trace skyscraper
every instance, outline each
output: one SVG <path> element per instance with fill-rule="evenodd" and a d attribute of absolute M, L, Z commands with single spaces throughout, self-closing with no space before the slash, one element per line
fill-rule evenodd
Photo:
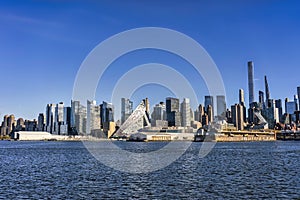
<path fill-rule="evenodd" d="M 208 105 L 210 105 L 212 110 L 213 116 L 214 114 L 214 105 L 213 96 L 205 96 L 205 100 L 204 104 L 206 112 L 207 112 L 208 108 Z"/>
<path fill-rule="evenodd" d="M 259 101 L 261 108 L 264 108 L 265 104 L 264 99 L 264 92 L 263 91 L 259 91 Z"/>
<path fill-rule="evenodd" d="M 298 101 L 299 103 L 298 95 L 294 95 L 295 109 L 296 112 L 299 108 Z"/>
<path fill-rule="evenodd" d="M 300 86 L 298 87 L 297 88 L 297 93 L 299 100 L 298 98 L 299 102 L 298 100 L 298 106 L 300 107 Z M 299 109 L 300 111 L 300 108 L 297 108 Z"/>
<path fill-rule="evenodd" d="M 244 106 L 240 104 L 234 104 L 236 105 L 232 105 L 231 108 L 232 122 L 237 129 L 238 130 L 243 130 L 244 128 Z"/>
<path fill-rule="evenodd" d="M 226 109 L 226 105 L 225 96 L 223 95 L 218 95 L 217 98 L 217 114 L 218 116 L 222 116 L 225 117 Z"/>
<path fill-rule="evenodd" d="M 38 117 L 38 128 L 37 126 L 39 132 L 40 131 L 44 131 L 45 125 L 45 121 L 46 123 L 45 119 L 45 115 L 42 113 L 40 113 Z"/>
<path fill-rule="evenodd" d="M 56 104 L 47 104 L 46 109 L 46 131 L 50 133 L 54 133 L 55 131 L 55 116 Z"/>
<path fill-rule="evenodd" d="M 203 123 L 202 122 L 202 116 L 204 115 L 205 111 L 205 110 L 202 104 L 199 104 L 198 108 L 199 114 L 199 122 Z"/>
<path fill-rule="evenodd" d="M 156 121 L 159 120 L 166 120 L 166 107 L 164 103 L 165 102 L 160 102 L 160 103 L 155 105 L 153 109 L 153 111 L 151 115 L 151 125 L 153 126 L 157 126 L 157 125 Z"/>
<path fill-rule="evenodd" d="M 121 101 L 121 124 L 123 124 L 128 118 L 132 113 L 133 111 L 133 102 L 126 98 L 122 98 Z"/>
<path fill-rule="evenodd" d="M 61 130 L 60 132 L 61 125 L 65 125 L 64 118 L 64 103 L 62 102 L 58 103 L 60 104 L 56 104 L 55 110 L 55 114 L 54 131 L 51 133 L 60 134 Z M 65 134 L 65 131 L 64 132 Z"/>
<path fill-rule="evenodd" d="M 279 120 L 283 114 L 282 101 L 281 99 L 277 99 L 279 100 L 275 100 L 275 106 L 278 110 Z"/>
<path fill-rule="evenodd" d="M 254 94 L 254 66 L 252 61 L 249 61 L 248 64 L 248 80 L 249 96 L 249 104 L 253 103 L 254 101 L 254 97 L 255 99 Z"/>
<path fill-rule="evenodd" d="M 213 109 L 211 105 L 208 105 L 207 108 L 208 121 L 209 123 L 213 122 L 214 115 L 213 114 Z"/>
<path fill-rule="evenodd" d="M 112 103 L 108 103 L 103 101 L 103 102 L 100 106 L 100 110 L 101 125 L 105 134 L 105 136 L 109 138 L 111 135 L 115 130 L 114 113 L 114 107 Z"/>
<path fill-rule="evenodd" d="M 292 115 L 293 115 L 296 110 L 296 105 L 297 105 L 295 101 L 289 101 L 289 100 L 287 97 L 285 100 L 285 113 Z"/>
<path fill-rule="evenodd" d="M 177 127 L 181 126 L 181 116 L 179 110 L 179 99 L 170 97 L 166 98 L 166 112 L 167 116 L 168 126 L 177 126 Z"/>
<path fill-rule="evenodd" d="M 112 103 L 108 103 L 104 101 L 103 102 L 100 106 L 101 112 L 101 114 L 100 115 L 102 124 L 106 122 L 113 122 L 114 120 L 114 107 Z"/>
<path fill-rule="evenodd" d="M 151 122 L 149 121 L 151 121 L 150 118 L 150 105 L 149 100 L 150 99 L 146 98 L 142 100 L 145 106 L 146 110 L 145 114 L 146 114 L 147 119 L 146 120 L 144 117 L 143 122 L 145 126 L 147 125 L 147 121 Z"/>
<path fill-rule="evenodd" d="M 270 94 L 268 83 L 267 78 L 267 76 L 264 76 L 265 82 L 265 87 L 266 101 L 266 107 L 271 107 L 267 104 L 269 104 Z"/>
<path fill-rule="evenodd" d="M 86 128 L 86 133 L 89 134 L 93 134 L 97 131 L 100 131 L 101 127 L 100 118 L 100 107 L 96 105 L 96 101 L 91 101 L 87 100 L 87 111 Z"/>
<path fill-rule="evenodd" d="M 244 95 L 244 90 L 243 89 L 239 89 L 239 103 L 242 105 L 246 104 L 243 102 L 245 102 Z"/>
<path fill-rule="evenodd" d="M 182 103 L 181 104 L 181 125 L 184 127 L 189 127 L 191 126 L 191 122 L 190 101 L 188 98 L 184 98 Z"/>
<path fill-rule="evenodd" d="M 79 133 L 77 134 L 82 134 L 86 133 L 86 121 L 87 113 L 86 107 L 80 104 L 80 101 L 76 101 L 72 100 L 71 103 L 71 127 L 76 129 L 76 131 L 75 132 Z"/>

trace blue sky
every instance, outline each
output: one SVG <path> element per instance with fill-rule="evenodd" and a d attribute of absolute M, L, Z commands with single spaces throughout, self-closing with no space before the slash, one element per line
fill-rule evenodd
<path fill-rule="evenodd" d="M 94 47 L 102 41 L 115 34 L 133 28 L 153 26 L 173 29 L 181 32 L 193 38 L 203 46 L 214 60 L 222 75 L 226 89 L 228 106 L 238 101 L 238 88 L 244 88 L 248 100 L 247 77 L 247 61 L 254 60 L 255 72 L 255 89 L 257 101 L 258 91 L 264 89 L 263 76 L 267 74 L 272 98 L 292 98 L 296 91 L 296 87 L 300 85 L 299 77 L 300 73 L 300 37 L 300 4 L 296 1 L 270 0 L 251 1 L 223 0 L 211 1 L 66 1 L 34 1 L 0 1 L 0 64 L 1 76 L 0 117 L 12 113 L 19 117 L 31 119 L 36 118 L 39 112 L 45 112 L 46 103 L 56 103 L 62 101 L 68 106 L 71 100 L 73 85 L 77 72 L 83 60 Z M 206 87 L 201 78 L 196 76 L 192 69 L 179 58 L 166 52 L 150 51 L 134 52 L 119 59 L 107 71 L 103 81 L 99 83 L 96 99 L 99 103 L 103 100 L 109 101 L 110 88 L 120 76 L 133 66 L 151 61 L 167 64 L 177 69 L 190 79 L 197 89 L 199 103 L 203 102 L 203 96 L 207 94 Z M 167 90 L 154 85 L 141 88 L 131 97 L 136 101 L 147 94 L 152 104 L 158 103 L 163 97 L 172 94 Z"/>

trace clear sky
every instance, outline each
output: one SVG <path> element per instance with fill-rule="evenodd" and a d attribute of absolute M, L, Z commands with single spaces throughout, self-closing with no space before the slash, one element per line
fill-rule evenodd
<path fill-rule="evenodd" d="M 133 28 L 153 26 L 173 29 L 181 32 L 193 38 L 203 46 L 214 60 L 222 75 L 227 93 L 227 102 L 228 106 L 238 101 L 238 88 L 244 88 L 248 100 L 247 77 L 247 61 L 254 60 L 255 86 L 256 101 L 258 90 L 264 90 L 263 76 L 267 74 L 272 98 L 292 98 L 300 84 L 299 78 L 300 74 L 300 5 L 299 1 L 269 0 L 253 0 L 239 1 L 235 0 L 201 1 L 139 1 L 36 1 L 0 1 L 0 68 L 1 72 L 0 81 L 1 88 L 0 103 L 0 117 L 12 113 L 19 117 L 30 119 L 36 118 L 39 112 L 45 112 L 46 103 L 56 103 L 63 101 L 66 105 L 70 105 L 74 80 L 77 72 L 83 60 L 94 47 L 102 41 L 115 34 Z M 134 66 L 149 62 L 157 62 L 167 64 L 179 70 L 195 84 L 198 89 L 199 102 L 203 103 L 203 96 L 207 94 L 207 90 L 201 78 L 194 75 L 193 70 L 188 69 L 188 64 L 168 52 L 150 51 L 134 52 L 117 60 L 107 72 L 107 78 L 99 83 L 96 99 L 99 104 L 102 100 L 109 101 L 108 94 L 114 82 L 127 70 Z M 154 85 L 140 88 L 134 95 L 133 99 L 138 99 L 147 94 L 152 104 L 165 100 L 163 96 L 168 96 L 172 93 L 166 89 Z"/>

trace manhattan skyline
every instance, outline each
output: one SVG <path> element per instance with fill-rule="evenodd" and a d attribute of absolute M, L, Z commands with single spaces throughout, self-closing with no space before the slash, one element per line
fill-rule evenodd
<path fill-rule="evenodd" d="M 284 3 L 280 1 L 262 1 L 246 2 L 231 1 L 225 4 L 221 1 L 204 2 L 188 1 L 182 10 L 181 2 L 147 2 L 129 1 L 125 4 L 121 1 L 111 2 L 105 1 L 84 3 L 84 1 L 56 3 L 46 1 L 26 3 L 1 2 L 0 17 L 0 24 L 3 28 L 0 33 L 0 68 L 3 74 L 0 80 L 2 91 L 0 106 L 0 117 L 12 113 L 19 117 L 30 119 L 36 118 L 38 113 L 44 112 L 46 104 L 64 101 L 68 106 L 72 98 L 72 90 L 77 71 L 84 59 L 93 48 L 102 41 L 115 34 L 133 28 L 152 26 L 164 27 L 179 31 L 193 38 L 203 46 L 215 62 L 222 75 L 227 95 L 227 105 L 231 105 L 238 101 L 238 92 L 240 88 L 244 90 L 246 103 L 248 105 L 247 61 L 254 61 L 254 87 L 255 101 L 258 101 L 258 90 L 264 90 L 264 76 L 268 76 L 268 83 L 272 99 L 293 99 L 293 95 L 297 93 L 296 88 L 300 85 L 297 79 L 300 72 L 298 54 L 300 47 L 300 41 L 298 37 L 300 30 L 298 25 L 300 18 L 298 2 Z M 151 62 L 165 63 L 178 70 L 194 84 L 197 91 L 198 102 L 190 102 L 194 110 L 198 104 L 204 102 L 204 96 L 209 94 L 201 77 L 195 76 L 189 64 L 172 54 L 153 50 L 147 50 L 140 52 L 133 52 L 118 59 L 107 72 L 107 77 L 112 77 L 100 81 L 95 99 L 99 102 L 106 101 L 110 102 L 109 94 L 115 82 L 127 71 L 136 65 Z M 171 92 L 158 86 L 148 85 L 138 90 L 133 97 L 135 108 L 141 95 L 147 93 L 153 107 L 166 96 L 172 96 Z"/>

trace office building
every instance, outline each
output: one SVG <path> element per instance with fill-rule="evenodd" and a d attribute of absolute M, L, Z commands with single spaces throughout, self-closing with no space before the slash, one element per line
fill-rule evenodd
<path fill-rule="evenodd" d="M 45 127 L 46 121 L 45 115 L 42 113 L 41 112 L 38 116 L 38 123 L 37 127 L 38 131 L 45 131 Z"/>
<path fill-rule="evenodd" d="M 245 105 L 244 91 L 243 89 L 239 89 L 239 104 L 244 105 Z"/>
<path fill-rule="evenodd" d="M 261 109 L 265 108 L 264 96 L 264 92 L 263 91 L 259 91 L 259 104 L 261 108 Z"/>
<path fill-rule="evenodd" d="M 205 110 L 207 113 L 208 109 L 208 107 L 210 104 L 212 111 L 214 117 L 214 105 L 213 96 L 205 96 L 204 107 L 205 105 Z"/>
<path fill-rule="evenodd" d="M 63 122 L 64 118 L 64 104 L 65 103 L 61 102 L 57 104 L 56 105 L 55 110 L 55 114 L 54 131 L 51 133 L 56 134 L 60 134 L 61 132 L 60 127 L 61 129 L 61 125 L 65 125 L 64 120 Z"/>
<path fill-rule="evenodd" d="M 190 100 L 188 98 L 184 98 L 182 103 L 181 104 L 181 126 L 184 127 L 190 127 L 191 125 L 191 117 Z"/>
<path fill-rule="evenodd" d="M 47 104 L 46 109 L 46 131 L 50 133 L 55 133 L 55 116 L 56 104 Z"/>
<path fill-rule="evenodd" d="M 279 119 L 282 117 L 283 113 L 282 100 L 280 99 L 276 100 L 275 101 L 275 106 L 278 110 L 278 113 Z"/>
<path fill-rule="evenodd" d="M 102 128 L 105 135 L 105 137 L 110 137 L 115 130 L 114 115 L 114 105 L 113 107 L 112 103 L 108 103 L 103 101 L 103 102 L 100 106 L 100 112 L 101 124 L 101 128 Z"/>
<path fill-rule="evenodd" d="M 3 119 L 3 121 L 1 127 L 1 136 L 5 136 L 8 135 L 14 131 L 16 123 L 15 120 L 15 116 L 13 115 L 5 115 Z"/>
<path fill-rule="evenodd" d="M 208 105 L 207 108 L 207 112 L 206 112 L 208 116 L 208 123 L 212 123 L 213 121 L 214 116 L 213 113 L 213 107 L 210 105 Z"/>
<path fill-rule="evenodd" d="M 217 115 L 221 117 L 225 118 L 226 110 L 226 105 L 225 96 L 221 95 L 218 95 L 217 98 Z"/>
<path fill-rule="evenodd" d="M 277 107 L 276 109 L 276 104 L 275 100 L 271 99 L 268 99 L 268 106 L 264 109 L 262 111 L 262 116 L 264 117 L 268 124 L 268 128 L 271 129 L 273 129 L 274 128 L 276 123 L 279 122 L 279 111 Z"/>
<path fill-rule="evenodd" d="M 266 107 L 270 107 L 272 105 L 269 105 L 270 94 L 269 87 L 267 79 L 267 76 L 264 76 L 265 83 L 265 87 L 266 101 L 265 100 L 266 104 Z"/>
<path fill-rule="evenodd" d="M 94 135 L 96 131 L 100 132 L 101 128 L 100 111 L 100 106 L 97 106 L 95 100 L 91 101 L 87 100 L 87 110 L 86 127 L 86 133 Z"/>
<path fill-rule="evenodd" d="M 181 115 L 179 111 L 179 99 L 170 97 L 169 97 L 167 98 L 166 99 L 166 110 L 168 125 L 169 126 L 171 127 L 174 126 L 178 127 L 181 126 Z"/>
<path fill-rule="evenodd" d="M 121 124 L 123 124 L 128 118 L 132 113 L 133 111 L 133 102 L 128 99 L 124 98 L 122 98 L 121 101 Z"/>
<path fill-rule="evenodd" d="M 298 100 L 298 106 L 300 106 L 300 86 L 298 87 L 297 88 L 297 94 L 299 99 Z M 300 108 L 299 109 L 300 111 Z"/>
<path fill-rule="evenodd" d="M 231 112 L 232 122 L 237 129 L 238 130 L 244 130 L 244 106 L 240 104 L 236 104 L 231 106 Z"/>
<path fill-rule="evenodd" d="M 296 110 L 296 105 L 295 101 L 289 101 L 289 100 L 287 97 L 285 100 L 285 113 L 290 114 L 290 115 L 294 114 L 294 113 Z"/>
<path fill-rule="evenodd" d="M 64 117 L 63 122 L 64 120 L 64 125 L 61 126 L 61 130 L 64 129 L 64 132 L 62 133 L 67 134 L 72 134 L 70 135 L 76 134 L 73 131 L 72 126 L 71 128 L 72 120 L 72 111 L 71 107 L 64 107 Z"/>
<path fill-rule="evenodd" d="M 35 120 L 25 120 L 24 125 L 25 123 L 25 131 L 37 131 L 37 121 Z"/>
<path fill-rule="evenodd" d="M 295 109 L 295 111 L 298 111 L 299 107 L 298 103 L 299 99 L 298 100 L 298 95 L 294 95 Z"/>
<path fill-rule="evenodd" d="M 165 121 L 166 119 L 166 107 L 164 103 L 165 102 L 160 102 L 160 103 L 155 105 L 153 109 L 153 111 L 151 115 L 151 125 L 154 126 L 154 127 L 158 125 L 158 121 L 160 125 L 161 123 L 162 125 L 161 121 Z"/>
<path fill-rule="evenodd" d="M 23 118 L 19 118 L 17 121 L 17 125 L 16 126 L 15 131 L 21 131 L 25 130 L 25 126 L 24 119 Z"/>
<path fill-rule="evenodd" d="M 71 104 L 71 126 L 73 129 L 74 127 L 78 135 L 86 134 L 86 125 L 87 111 L 86 107 L 80 104 L 80 101 L 73 101 L 72 99 Z"/>

